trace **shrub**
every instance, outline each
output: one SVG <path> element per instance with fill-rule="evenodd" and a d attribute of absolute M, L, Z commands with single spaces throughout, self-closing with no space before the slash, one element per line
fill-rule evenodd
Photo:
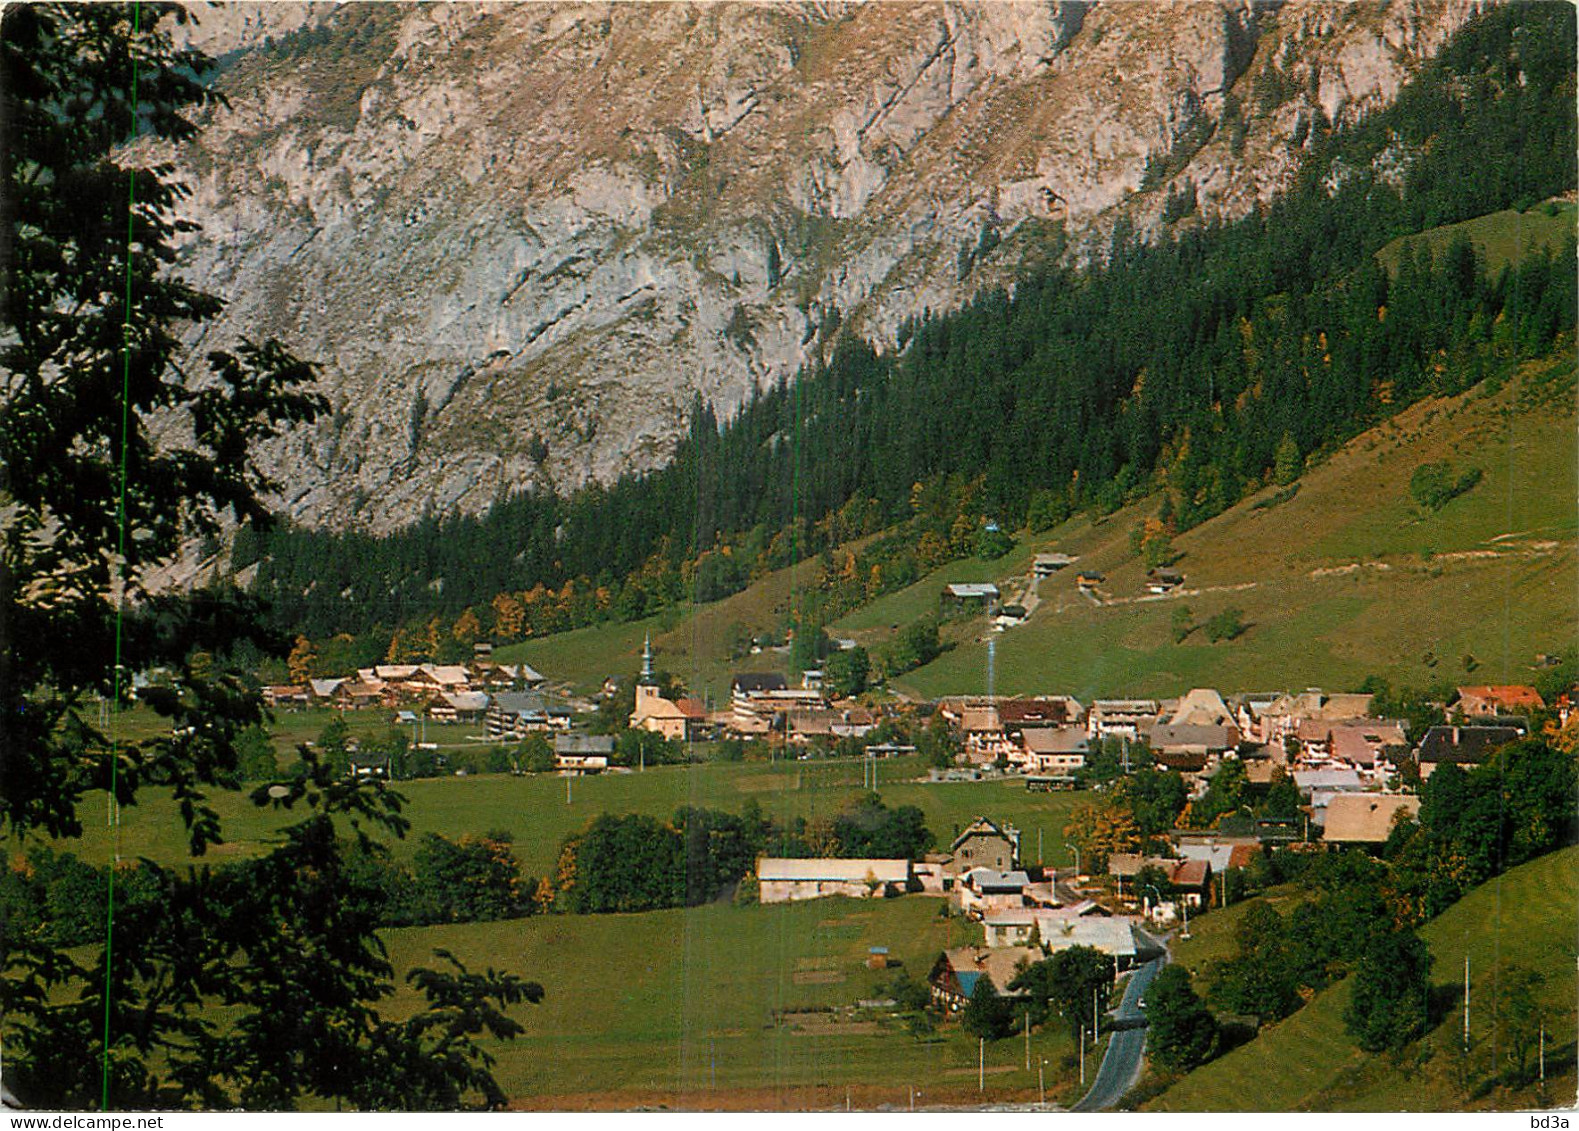
<path fill-rule="evenodd" d="M 1482 473 L 1479 468 L 1470 468 L 1461 474 L 1456 474 L 1452 465 L 1448 460 L 1420 465 L 1411 477 L 1409 489 L 1412 497 L 1421 508 L 1432 513 L 1441 510 L 1448 502 L 1474 488 L 1481 481 Z"/>
<path fill-rule="evenodd" d="M 1218 613 L 1206 622 L 1205 629 L 1208 638 L 1213 644 L 1224 640 L 1232 641 L 1242 634 L 1246 629 L 1243 619 L 1243 610 L 1231 608 Z"/>

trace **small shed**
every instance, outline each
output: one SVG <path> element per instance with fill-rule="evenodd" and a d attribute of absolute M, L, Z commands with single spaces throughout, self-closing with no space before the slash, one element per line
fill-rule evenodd
<path fill-rule="evenodd" d="M 997 611 L 1000 594 L 997 586 L 990 583 L 953 583 L 945 586 L 941 599 L 943 612 L 968 611 L 980 610 L 991 614 Z"/>
<path fill-rule="evenodd" d="M 1046 578 L 1074 563 L 1078 558 L 1061 552 L 1037 553 L 1033 559 L 1033 574 L 1038 579 Z"/>

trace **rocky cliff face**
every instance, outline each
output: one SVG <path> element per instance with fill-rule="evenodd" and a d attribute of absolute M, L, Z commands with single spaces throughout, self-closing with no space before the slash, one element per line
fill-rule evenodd
<path fill-rule="evenodd" d="M 664 462 L 698 393 L 726 413 L 760 383 L 789 375 L 826 348 L 840 323 L 890 347 L 905 317 L 950 307 L 1047 255 L 1085 255 L 1126 214 L 1145 232 L 1187 211 L 1185 186 L 1194 186 L 1197 214 L 1239 214 L 1283 184 L 1314 121 L 1346 122 L 1387 100 L 1475 9 L 1470 3 L 1147 3 L 997 2 L 980 4 L 235 5 L 204 14 L 196 37 L 226 65 L 217 83 L 231 101 L 179 155 L 204 233 L 184 249 L 183 271 L 231 303 L 215 333 L 276 334 L 322 364 L 334 418 L 270 450 L 264 457 L 288 488 L 282 505 L 306 521 L 387 530 L 434 510 L 476 510 L 525 485 L 571 486 Z"/>

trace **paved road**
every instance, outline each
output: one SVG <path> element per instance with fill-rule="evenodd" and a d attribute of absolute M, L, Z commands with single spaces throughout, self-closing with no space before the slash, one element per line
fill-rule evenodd
<path fill-rule="evenodd" d="M 1080 1112 L 1100 1111 L 1113 1107 L 1132 1086 L 1139 1075 L 1144 1048 L 1146 1029 L 1139 1025 L 1133 1028 L 1116 1030 L 1112 1035 L 1104 1057 L 1091 1088 L 1085 1096 L 1069 1110 Z M 1119 1021 L 1142 1021 L 1145 1013 L 1138 1007 L 1139 1000 L 1166 960 L 1164 955 L 1139 966 L 1130 979 L 1120 1002 L 1113 1015 Z"/>

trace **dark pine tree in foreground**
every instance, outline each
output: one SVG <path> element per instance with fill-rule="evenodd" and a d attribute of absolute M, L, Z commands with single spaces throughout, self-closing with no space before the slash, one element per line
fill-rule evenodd
<path fill-rule="evenodd" d="M 240 788 L 240 735 L 263 721 L 262 705 L 233 662 L 240 651 L 285 655 L 256 601 L 223 589 L 178 595 L 150 593 L 146 580 L 194 538 L 215 535 L 225 514 L 265 530 L 268 483 L 249 458 L 254 443 L 318 415 L 312 369 L 273 340 L 184 357 L 175 334 L 214 318 L 222 304 L 172 273 L 177 238 L 194 230 L 176 211 L 186 191 L 131 141 L 191 137 L 191 113 L 214 95 L 201 83 L 210 61 L 170 42 L 170 23 L 186 17 L 175 4 L 10 5 L 0 24 L 0 208 L 0 640 L 0 836 L 80 838 L 79 810 L 89 791 L 110 790 L 123 808 L 154 790 L 173 796 L 195 857 L 223 836 L 207 791 Z M 542 987 L 492 970 L 476 974 L 445 954 L 442 966 L 408 975 L 427 1005 L 398 1021 L 380 1014 L 395 975 L 378 938 L 379 898 L 348 866 L 346 831 L 366 845 L 367 829 L 403 833 L 398 794 L 344 780 L 306 750 L 304 772 L 291 782 L 260 786 L 253 800 L 299 813 L 280 845 L 260 859 L 223 868 L 137 868 L 143 898 L 119 901 L 112 885 L 97 954 L 67 947 L 55 933 L 8 922 L 0 958 L 0 1008 L 7 1022 L 5 1084 L 29 1106 L 48 1108 L 290 1108 L 343 1102 L 366 1110 L 503 1105 L 479 1036 L 506 1039 L 521 1031 L 511 1007 L 541 999 Z M 130 742 L 98 727 L 98 702 L 127 707 L 132 673 L 161 669 L 169 680 L 138 695 L 163 723 L 159 736 Z M 153 435 L 155 418 L 178 427 Z"/>

